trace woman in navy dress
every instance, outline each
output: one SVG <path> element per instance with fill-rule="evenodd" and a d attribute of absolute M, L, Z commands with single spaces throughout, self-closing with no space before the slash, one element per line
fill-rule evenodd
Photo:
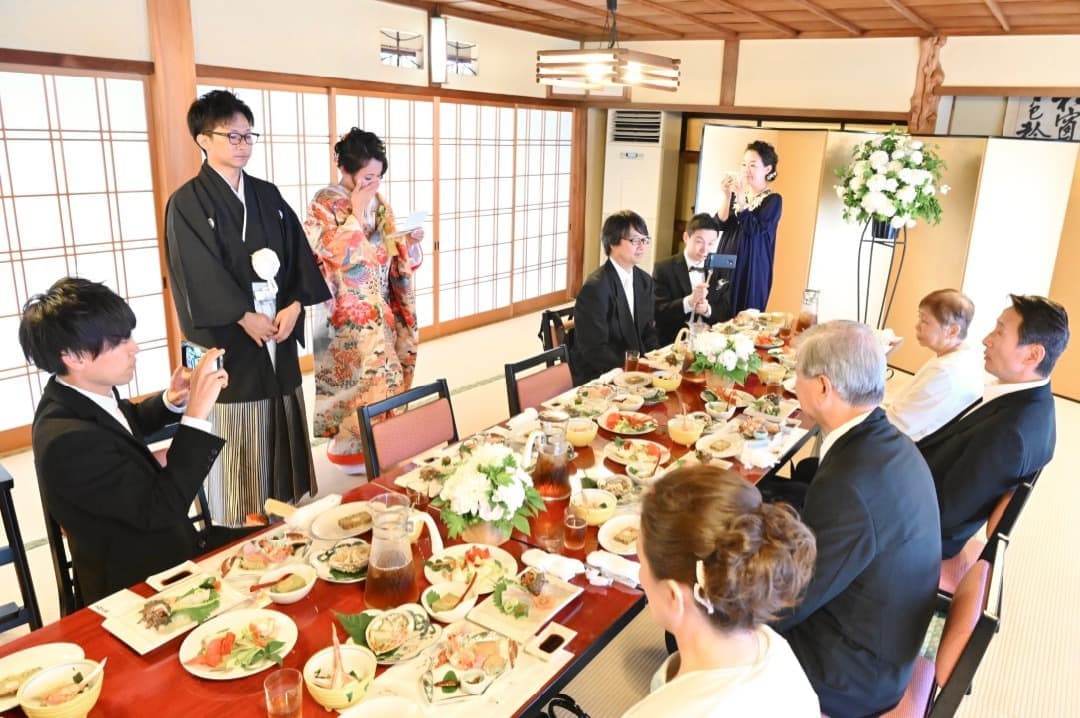
<path fill-rule="evenodd" d="M 767 186 L 777 175 L 778 156 L 772 145 L 763 141 L 756 141 L 749 144 L 744 154 L 740 173 L 727 175 L 721 185 L 724 196 L 716 216 L 722 232 L 718 253 L 738 255 L 735 268 L 727 271 L 726 279 L 731 283 L 730 304 L 733 314 L 749 309 L 765 310 L 772 283 L 777 227 L 782 211 L 782 197 Z"/>

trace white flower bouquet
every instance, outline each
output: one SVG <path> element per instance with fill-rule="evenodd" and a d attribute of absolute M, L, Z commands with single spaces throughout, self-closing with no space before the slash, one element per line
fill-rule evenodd
<path fill-rule="evenodd" d="M 863 224 L 869 220 L 887 222 L 893 228 L 914 227 L 919 218 L 936 225 L 941 219 L 941 208 L 937 195 L 947 193 L 950 187 L 940 183 L 945 164 L 933 148 L 894 127 L 884 134 L 855 146 L 852 151 L 852 161 L 848 166 L 837 169 L 835 173 L 840 182 L 834 187 L 844 206 L 843 214 L 846 221 Z"/>
<path fill-rule="evenodd" d="M 739 384 L 745 383 L 747 375 L 760 367 L 761 359 L 755 350 L 753 338 L 740 333 L 726 334 L 710 331 L 700 333 L 695 337 L 692 348 L 694 360 L 689 370 L 693 372 L 709 371 L 714 374 L 732 379 Z"/>
<path fill-rule="evenodd" d="M 476 448 L 454 471 L 446 480 L 438 496 L 431 503 L 437 508 L 451 538 L 455 538 L 471 525 L 487 522 L 508 534 L 515 528 L 527 534 L 530 530 L 528 520 L 544 507 L 543 500 L 533 486 L 531 477 L 521 465 L 522 458 L 508 446 L 486 444 Z"/>

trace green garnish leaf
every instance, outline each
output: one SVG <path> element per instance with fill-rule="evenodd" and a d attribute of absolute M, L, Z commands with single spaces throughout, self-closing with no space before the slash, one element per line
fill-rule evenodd
<path fill-rule="evenodd" d="M 366 640 L 366 630 L 373 617 L 371 614 L 360 613 L 350 614 L 345 614 L 334 611 L 334 615 L 339 621 L 344 629 L 357 645 L 368 647 Z"/>
<path fill-rule="evenodd" d="M 444 694 L 449 694 L 455 692 L 460 687 L 460 682 L 455 672 L 451 670 L 446 673 L 443 677 L 442 682 L 449 683 L 454 681 L 455 685 L 447 685 L 442 687 L 441 689 Z"/>

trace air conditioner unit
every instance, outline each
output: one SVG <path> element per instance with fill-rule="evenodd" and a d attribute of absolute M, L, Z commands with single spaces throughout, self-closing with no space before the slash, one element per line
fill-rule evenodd
<path fill-rule="evenodd" d="M 605 158 L 602 210 L 604 217 L 623 209 L 633 210 L 644 218 L 653 241 L 642 268 L 650 273 L 655 259 L 670 256 L 674 245 L 682 238 L 673 238 L 681 129 L 681 113 L 646 110 L 617 109 L 609 111 Z"/>

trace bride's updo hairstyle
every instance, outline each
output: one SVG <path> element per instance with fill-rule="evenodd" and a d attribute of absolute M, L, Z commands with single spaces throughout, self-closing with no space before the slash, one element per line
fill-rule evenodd
<path fill-rule="evenodd" d="M 696 608 L 708 614 L 714 625 L 722 630 L 745 629 L 774 620 L 781 612 L 797 605 L 812 574 L 816 553 L 815 538 L 789 505 L 764 503 L 758 489 L 735 473 L 715 467 L 697 465 L 673 471 L 656 482 L 643 498 L 641 525 L 643 550 L 651 571 L 657 580 L 669 579 L 693 588 Z"/>
<path fill-rule="evenodd" d="M 371 160 L 378 160 L 382 165 L 381 177 L 385 175 L 388 165 L 385 144 L 376 134 L 354 127 L 349 132 L 342 136 L 334 146 L 334 150 L 337 161 L 337 166 L 345 172 L 351 175 L 357 172 Z"/>

